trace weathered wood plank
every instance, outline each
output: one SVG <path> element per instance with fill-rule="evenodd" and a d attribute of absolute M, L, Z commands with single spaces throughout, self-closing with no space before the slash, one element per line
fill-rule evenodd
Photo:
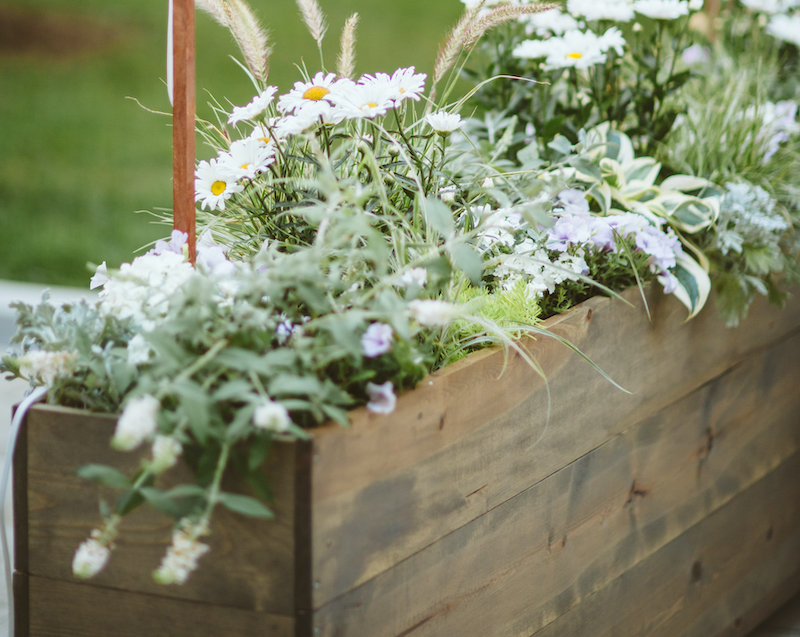
<path fill-rule="evenodd" d="M 302 452 L 302 446 L 277 444 L 270 455 L 266 471 L 274 488 L 276 521 L 256 520 L 233 514 L 220 507 L 215 511 L 211 534 L 208 539 L 213 550 L 201 560 L 201 567 L 185 585 L 164 587 L 153 582 L 151 573 L 158 565 L 169 541 L 173 520 L 146 508 L 136 511 L 123 521 L 115 550 L 107 568 L 92 580 L 99 585 L 256 610 L 292 614 L 295 610 L 295 591 L 294 488 L 297 454 Z M 28 461 L 28 566 L 30 574 L 72 581 L 71 560 L 77 546 L 100 521 L 97 502 L 102 496 L 112 503 L 116 492 L 81 479 L 74 472 L 77 467 L 90 463 L 112 464 L 129 473 L 137 468 L 141 454 L 115 452 L 108 446 L 115 419 L 104 415 L 90 415 L 82 411 L 40 406 L 30 412 L 27 419 Z M 175 468 L 163 476 L 168 484 L 191 479 L 186 468 Z M 244 485 L 234 482 L 224 487 L 229 490 L 242 490 Z M 307 547 L 297 547 L 298 553 L 307 552 Z M 308 575 L 303 586 L 308 589 Z"/>
<path fill-rule="evenodd" d="M 800 368 L 800 334 L 758 355 L 642 423 L 618 436 L 538 484 L 319 610 L 316 626 L 324 637 L 394 637 L 412 629 L 415 637 L 434 637 L 445 634 L 526 635 L 548 624 L 652 554 L 770 472 L 800 448 L 800 394 L 796 389 Z"/>
<path fill-rule="evenodd" d="M 14 637 L 28 637 L 30 633 L 29 628 L 29 611 L 28 588 L 28 577 L 26 573 L 16 572 L 13 575 L 13 593 L 14 615 Z"/>
<path fill-rule="evenodd" d="M 796 454 L 789 461 L 646 560 L 642 561 L 602 590 L 534 634 L 538 637 L 559 637 L 585 635 L 596 637 L 705 637 L 718 634 L 731 626 L 738 629 L 743 612 L 770 591 L 759 588 L 758 582 L 764 580 L 776 583 L 800 571 L 800 455 Z M 713 607 L 725 600 L 727 594 L 732 594 L 737 606 L 725 606 L 715 622 L 696 622 L 704 613 L 707 620 L 714 612 Z"/>
<path fill-rule="evenodd" d="M 47 608 L 49 613 L 33 612 L 30 618 L 30 637 L 141 637 L 145 636 L 164 637 L 208 637 L 241 636 L 295 637 L 295 623 L 292 617 L 186 601 L 72 582 L 67 582 L 32 576 L 29 581 L 31 607 L 39 609 Z"/>
<path fill-rule="evenodd" d="M 317 608 L 384 571 L 531 486 L 743 360 L 746 355 L 785 336 L 800 325 L 800 301 L 795 300 L 782 312 L 761 303 L 755 305 L 746 321 L 737 330 L 724 330 L 712 306 L 691 322 L 683 323 L 684 311 L 677 302 L 652 292 L 649 299 L 653 320 L 648 322 L 635 289 L 624 294 L 636 307 L 628 307 L 616 299 L 594 298 L 548 324 L 553 330 L 575 343 L 633 395 L 618 391 L 578 357 L 551 339 L 540 339 L 531 348 L 547 374 L 552 399 L 550 425 L 546 430 L 547 393 L 543 381 L 519 359 L 512 359 L 503 376 L 498 379 L 504 363 L 503 352 L 483 352 L 428 379 L 413 392 L 399 398 L 396 412 L 387 418 L 357 410 L 351 429 L 323 428 L 315 433 L 313 486 L 315 533 L 313 544 L 315 587 L 313 605 Z M 351 540 L 354 532 L 362 539 L 357 549 Z"/>

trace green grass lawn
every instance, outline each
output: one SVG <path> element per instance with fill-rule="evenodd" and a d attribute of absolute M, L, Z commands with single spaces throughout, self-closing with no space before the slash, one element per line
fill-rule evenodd
<path fill-rule="evenodd" d="M 169 104 L 164 90 L 167 0 L 0 0 L 0 18 L 24 13 L 32 25 L 43 24 L 10 50 L 0 42 L 0 279 L 86 286 L 89 278 L 86 263 L 107 261 L 113 266 L 130 259 L 137 250 L 170 231 L 145 212 L 171 207 L 171 134 L 169 117 L 148 112 L 126 97 L 134 97 L 151 110 L 169 111 Z M 320 0 L 330 25 L 325 48 L 327 66 L 334 68 L 341 26 L 353 10 L 360 13 L 357 72 L 393 71 L 396 67 L 413 65 L 429 74 L 439 45 L 464 8 L 460 0 Z M 197 24 L 198 115 L 210 117 L 207 91 L 223 103 L 246 104 L 252 96 L 250 83 L 229 56 L 237 52 L 228 33 L 198 11 Z M 304 59 L 310 71 L 319 68 L 319 55 L 299 16 L 294 0 L 251 0 L 251 6 L 270 30 L 275 49 L 271 63 L 271 81 L 286 91 L 300 75 L 295 66 Z M 211 151 L 199 147 L 198 154 L 207 157 Z M 84 45 L 96 35 L 96 44 Z"/>

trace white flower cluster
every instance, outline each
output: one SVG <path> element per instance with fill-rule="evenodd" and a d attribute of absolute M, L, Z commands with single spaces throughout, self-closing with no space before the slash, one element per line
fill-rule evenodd
<path fill-rule="evenodd" d="M 266 170 L 274 161 L 277 148 L 288 136 L 299 134 L 320 123 L 335 124 L 348 120 L 378 117 L 397 107 L 406 99 L 419 101 L 427 75 L 415 72 L 414 67 L 397 69 L 391 76 L 384 73 L 363 76 L 356 82 L 320 72 L 307 81 L 296 82 L 292 90 L 278 98 L 276 106 L 282 116 L 266 118 L 263 113 L 271 106 L 277 87 L 269 86 L 244 107 L 235 107 L 228 121 L 232 124 L 248 121 L 254 126 L 248 137 L 232 142 L 228 150 L 219 152 L 218 157 L 198 164 L 195 175 L 195 198 L 203 209 L 224 210 L 227 199 L 244 190 L 244 184 Z M 457 127 L 458 122 L 447 120 L 444 125 Z"/>
<path fill-rule="evenodd" d="M 91 281 L 91 288 L 103 287 L 99 294 L 101 310 L 105 313 L 117 316 L 122 319 L 131 318 L 146 331 L 152 330 L 157 320 L 165 316 L 172 296 L 185 285 L 195 273 L 195 269 L 188 261 L 187 234 L 173 229 L 170 241 L 158 241 L 153 249 L 129 263 L 123 263 L 117 272 L 109 273 L 105 262 L 98 267 Z M 213 276 L 228 277 L 236 271 L 236 265 L 227 259 L 224 248 L 215 243 L 209 234 L 204 234 L 197 243 L 197 266 L 200 271 Z M 150 347 L 141 338 L 129 346 L 129 362 L 140 365 L 149 359 Z"/>
<path fill-rule="evenodd" d="M 505 289 L 511 290 L 521 278 L 526 281 L 526 292 L 532 301 L 548 293 L 553 293 L 558 285 L 570 280 L 579 280 L 580 276 L 588 274 L 589 270 L 581 250 L 577 250 L 574 254 L 563 252 L 553 261 L 545 248 L 536 244 L 532 239 L 528 238 L 514 247 L 514 254 L 506 256 L 495 270 L 495 275 Z"/>
<path fill-rule="evenodd" d="M 170 251 L 159 254 L 150 253 L 136 258 L 130 263 L 123 263 L 118 272 L 108 277 L 105 263 L 100 266 L 92 280 L 92 287 L 104 285 L 99 294 L 101 310 L 107 314 L 112 314 L 124 319 L 131 318 L 149 332 L 155 325 L 155 320 L 165 315 L 172 295 L 185 285 L 194 273 L 194 269 L 184 256 Z"/>
<path fill-rule="evenodd" d="M 621 31 L 616 27 L 611 27 L 601 37 L 589 30 L 584 32 L 577 29 L 566 30 L 563 35 L 551 37 L 545 40 L 526 40 L 522 42 L 513 50 L 512 55 L 519 58 L 530 59 L 545 58 L 544 69 L 570 68 L 585 69 L 605 61 L 608 52 L 613 49 L 620 55 L 624 52 L 625 40 Z"/>
<path fill-rule="evenodd" d="M 208 545 L 201 543 L 198 538 L 208 534 L 209 530 L 206 522 L 196 523 L 184 517 L 172 534 L 172 543 L 169 547 L 158 569 L 152 574 L 157 583 L 166 584 L 184 584 L 191 573 L 197 569 L 199 559 L 210 549 Z"/>
<path fill-rule="evenodd" d="M 77 353 L 70 351 L 50 351 L 34 350 L 26 353 L 20 360 L 20 372 L 27 377 L 39 380 L 47 386 L 51 386 L 57 378 L 70 376 L 75 369 L 77 361 Z"/>
<path fill-rule="evenodd" d="M 136 448 L 146 439 L 154 434 L 157 428 L 157 418 L 161 405 L 159 400 L 150 394 L 129 400 L 117 422 L 115 430 L 111 443 L 114 448 L 123 451 L 128 451 Z"/>
<path fill-rule="evenodd" d="M 110 556 L 111 550 L 99 541 L 100 531 L 96 529 L 92 533 L 92 537 L 81 543 L 75 553 L 72 564 L 72 571 L 75 576 L 82 579 L 88 579 L 94 576 L 102 570 L 106 565 Z"/>

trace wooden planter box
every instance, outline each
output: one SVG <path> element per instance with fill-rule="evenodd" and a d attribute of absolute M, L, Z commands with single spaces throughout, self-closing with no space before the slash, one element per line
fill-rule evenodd
<path fill-rule="evenodd" d="M 280 444 L 265 468 L 275 485 L 277 522 L 253 521 L 218 511 L 209 554 L 186 586 L 162 587 L 150 579 L 169 539 L 171 520 L 140 510 L 123 523 L 117 549 L 107 569 L 89 583 L 73 580 L 70 569 L 73 551 L 98 521 L 97 500 L 104 490 L 74 476 L 76 466 L 116 458 L 123 470 L 137 466 L 138 458 L 108 449 L 115 418 L 42 405 L 31 412 L 15 458 L 17 636 L 46 637 L 238 636 L 305 637 L 691 636 L 744 635 L 800 588 L 800 301 L 794 298 L 783 312 L 758 301 L 738 330 L 724 329 L 712 306 L 688 324 L 677 301 L 650 292 L 651 323 L 635 290 L 625 293 L 634 306 L 599 297 L 547 322 L 552 330 L 571 340 L 631 393 L 620 392 L 565 347 L 545 338 L 530 345 L 548 377 L 552 411 L 548 425 L 546 384 L 515 356 L 503 373 L 504 353 L 484 350 L 424 381 L 419 388 L 400 397 L 395 414 L 380 417 L 358 409 L 349 430 L 334 425 L 317 430 L 312 444 Z"/>

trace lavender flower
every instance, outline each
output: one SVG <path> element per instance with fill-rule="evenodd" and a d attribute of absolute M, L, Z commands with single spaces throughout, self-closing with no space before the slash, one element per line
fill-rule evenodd
<path fill-rule="evenodd" d="M 391 380 L 379 385 L 369 382 L 366 384 L 366 390 L 369 400 L 366 406 L 371 412 L 382 414 L 388 414 L 393 412 L 395 408 L 397 400 Z"/>
<path fill-rule="evenodd" d="M 373 358 L 381 355 L 389 351 L 392 345 L 393 331 L 391 326 L 381 323 L 373 323 L 367 329 L 361 338 L 361 343 L 366 357 Z"/>

